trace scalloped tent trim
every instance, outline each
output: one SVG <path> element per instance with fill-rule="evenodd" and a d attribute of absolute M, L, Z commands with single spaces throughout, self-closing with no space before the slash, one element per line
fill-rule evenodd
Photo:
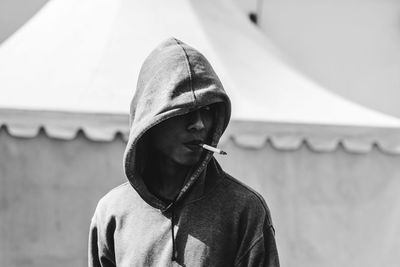
<path fill-rule="evenodd" d="M 241 121 L 233 119 L 219 143 L 223 144 L 230 140 L 240 147 L 250 149 L 261 149 L 269 143 L 274 149 L 287 151 L 296 150 L 305 145 L 315 152 L 332 152 L 343 146 L 346 152 L 366 154 L 376 148 L 384 152 L 390 154 L 400 155 L 400 128 L 363 127 L 357 126 L 317 125 L 293 123 L 273 122 Z M 0 122 L 1 132 L 5 131 L 12 136 L 22 138 L 35 138 L 42 132 L 50 138 L 65 140 L 73 140 L 82 132 L 89 140 L 97 142 L 110 142 L 119 137 L 126 141 L 129 133 L 128 124 L 128 114 L 100 114 L 51 111 L 36 111 L 5 109 L 0 109 Z"/>

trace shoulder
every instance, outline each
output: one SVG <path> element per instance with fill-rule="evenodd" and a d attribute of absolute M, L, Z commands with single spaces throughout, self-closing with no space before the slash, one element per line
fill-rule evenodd
<path fill-rule="evenodd" d="M 99 205 L 104 205 L 111 202 L 115 201 L 122 197 L 127 193 L 128 193 L 130 185 L 129 182 L 125 182 L 125 183 L 119 185 L 115 187 L 105 194 L 99 201 Z"/>
<path fill-rule="evenodd" d="M 209 179 L 213 181 L 217 184 L 217 191 L 221 196 L 225 196 L 230 198 L 234 201 L 246 202 L 246 203 L 258 206 L 264 209 L 268 210 L 267 206 L 263 197 L 255 190 L 241 181 L 235 178 L 223 170 L 217 161 L 214 159 L 209 165 Z"/>
<path fill-rule="evenodd" d="M 245 215 L 249 217 L 258 218 L 264 221 L 268 225 L 272 225 L 272 222 L 269 208 L 268 207 L 263 196 L 254 189 L 225 172 L 222 172 L 221 179 L 219 187 L 220 194 L 224 194 L 226 198 L 231 200 L 234 204 L 236 208 L 242 211 Z"/>
<path fill-rule="evenodd" d="M 107 214 L 113 214 L 117 213 L 122 209 L 129 205 L 136 197 L 136 192 L 129 183 L 130 182 L 126 182 L 112 189 L 107 193 L 99 200 L 96 208 L 96 212 L 97 216 L 103 217 Z"/>

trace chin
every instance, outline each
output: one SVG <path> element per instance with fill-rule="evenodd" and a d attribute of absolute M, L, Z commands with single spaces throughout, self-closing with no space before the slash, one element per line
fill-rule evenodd
<path fill-rule="evenodd" d="M 201 155 L 197 156 L 196 154 L 196 156 L 192 156 L 182 157 L 175 161 L 181 165 L 187 166 L 191 166 L 195 165 L 200 161 Z"/>

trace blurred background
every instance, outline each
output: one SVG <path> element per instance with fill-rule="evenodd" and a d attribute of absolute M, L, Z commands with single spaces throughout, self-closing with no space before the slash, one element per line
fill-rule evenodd
<path fill-rule="evenodd" d="M 173 0 L 169 1 L 101 0 L 0 0 L 0 260 L 4 266 L 86 266 L 88 230 L 91 218 L 98 200 L 113 187 L 125 181 L 122 165 L 122 157 L 128 132 L 128 115 L 130 99 L 134 94 L 138 72 L 144 59 L 155 46 L 169 36 L 173 36 L 197 48 L 208 58 L 220 77 L 232 101 L 233 111 L 231 122 L 219 145 L 229 153 L 227 157 L 216 157 L 226 171 L 262 193 L 271 209 L 282 266 L 400 266 L 400 138 L 400 0 L 353 0 L 347 1 L 319 0 Z"/>

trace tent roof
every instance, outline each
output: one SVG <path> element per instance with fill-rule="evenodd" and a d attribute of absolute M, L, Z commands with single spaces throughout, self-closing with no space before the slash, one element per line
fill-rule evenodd
<path fill-rule="evenodd" d="M 17 136 L 33 136 L 41 127 L 52 137 L 65 138 L 75 136 L 79 128 L 95 140 L 109 140 L 118 132 L 126 134 L 129 102 L 133 96 L 140 67 L 145 58 L 156 45 L 168 37 L 174 36 L 202 51 L 214 67 L 232 100 L 233 107 L 232 122 L 226 136 L 235 138 L 240 143 L 255 146 L 268 138 L 281 147 L 291 147 L 304 141 L 320 144 L 314 147 L 336 147 L 338 143 L 358 143 L 357 147 L 370 148 L 375 144 L 387 151 L 400 153 L 400 120 L 368 109 L 339 97 L 311 81 L 296 71 L 272 43 L 249 22 L 230 0 L 199 1 L 175 0 L 168 1 L 110 0 L 52 0 L 31 20 L 0 47 L 0 110 L 0 125 L 6 125 L 10 133 Z"/>

